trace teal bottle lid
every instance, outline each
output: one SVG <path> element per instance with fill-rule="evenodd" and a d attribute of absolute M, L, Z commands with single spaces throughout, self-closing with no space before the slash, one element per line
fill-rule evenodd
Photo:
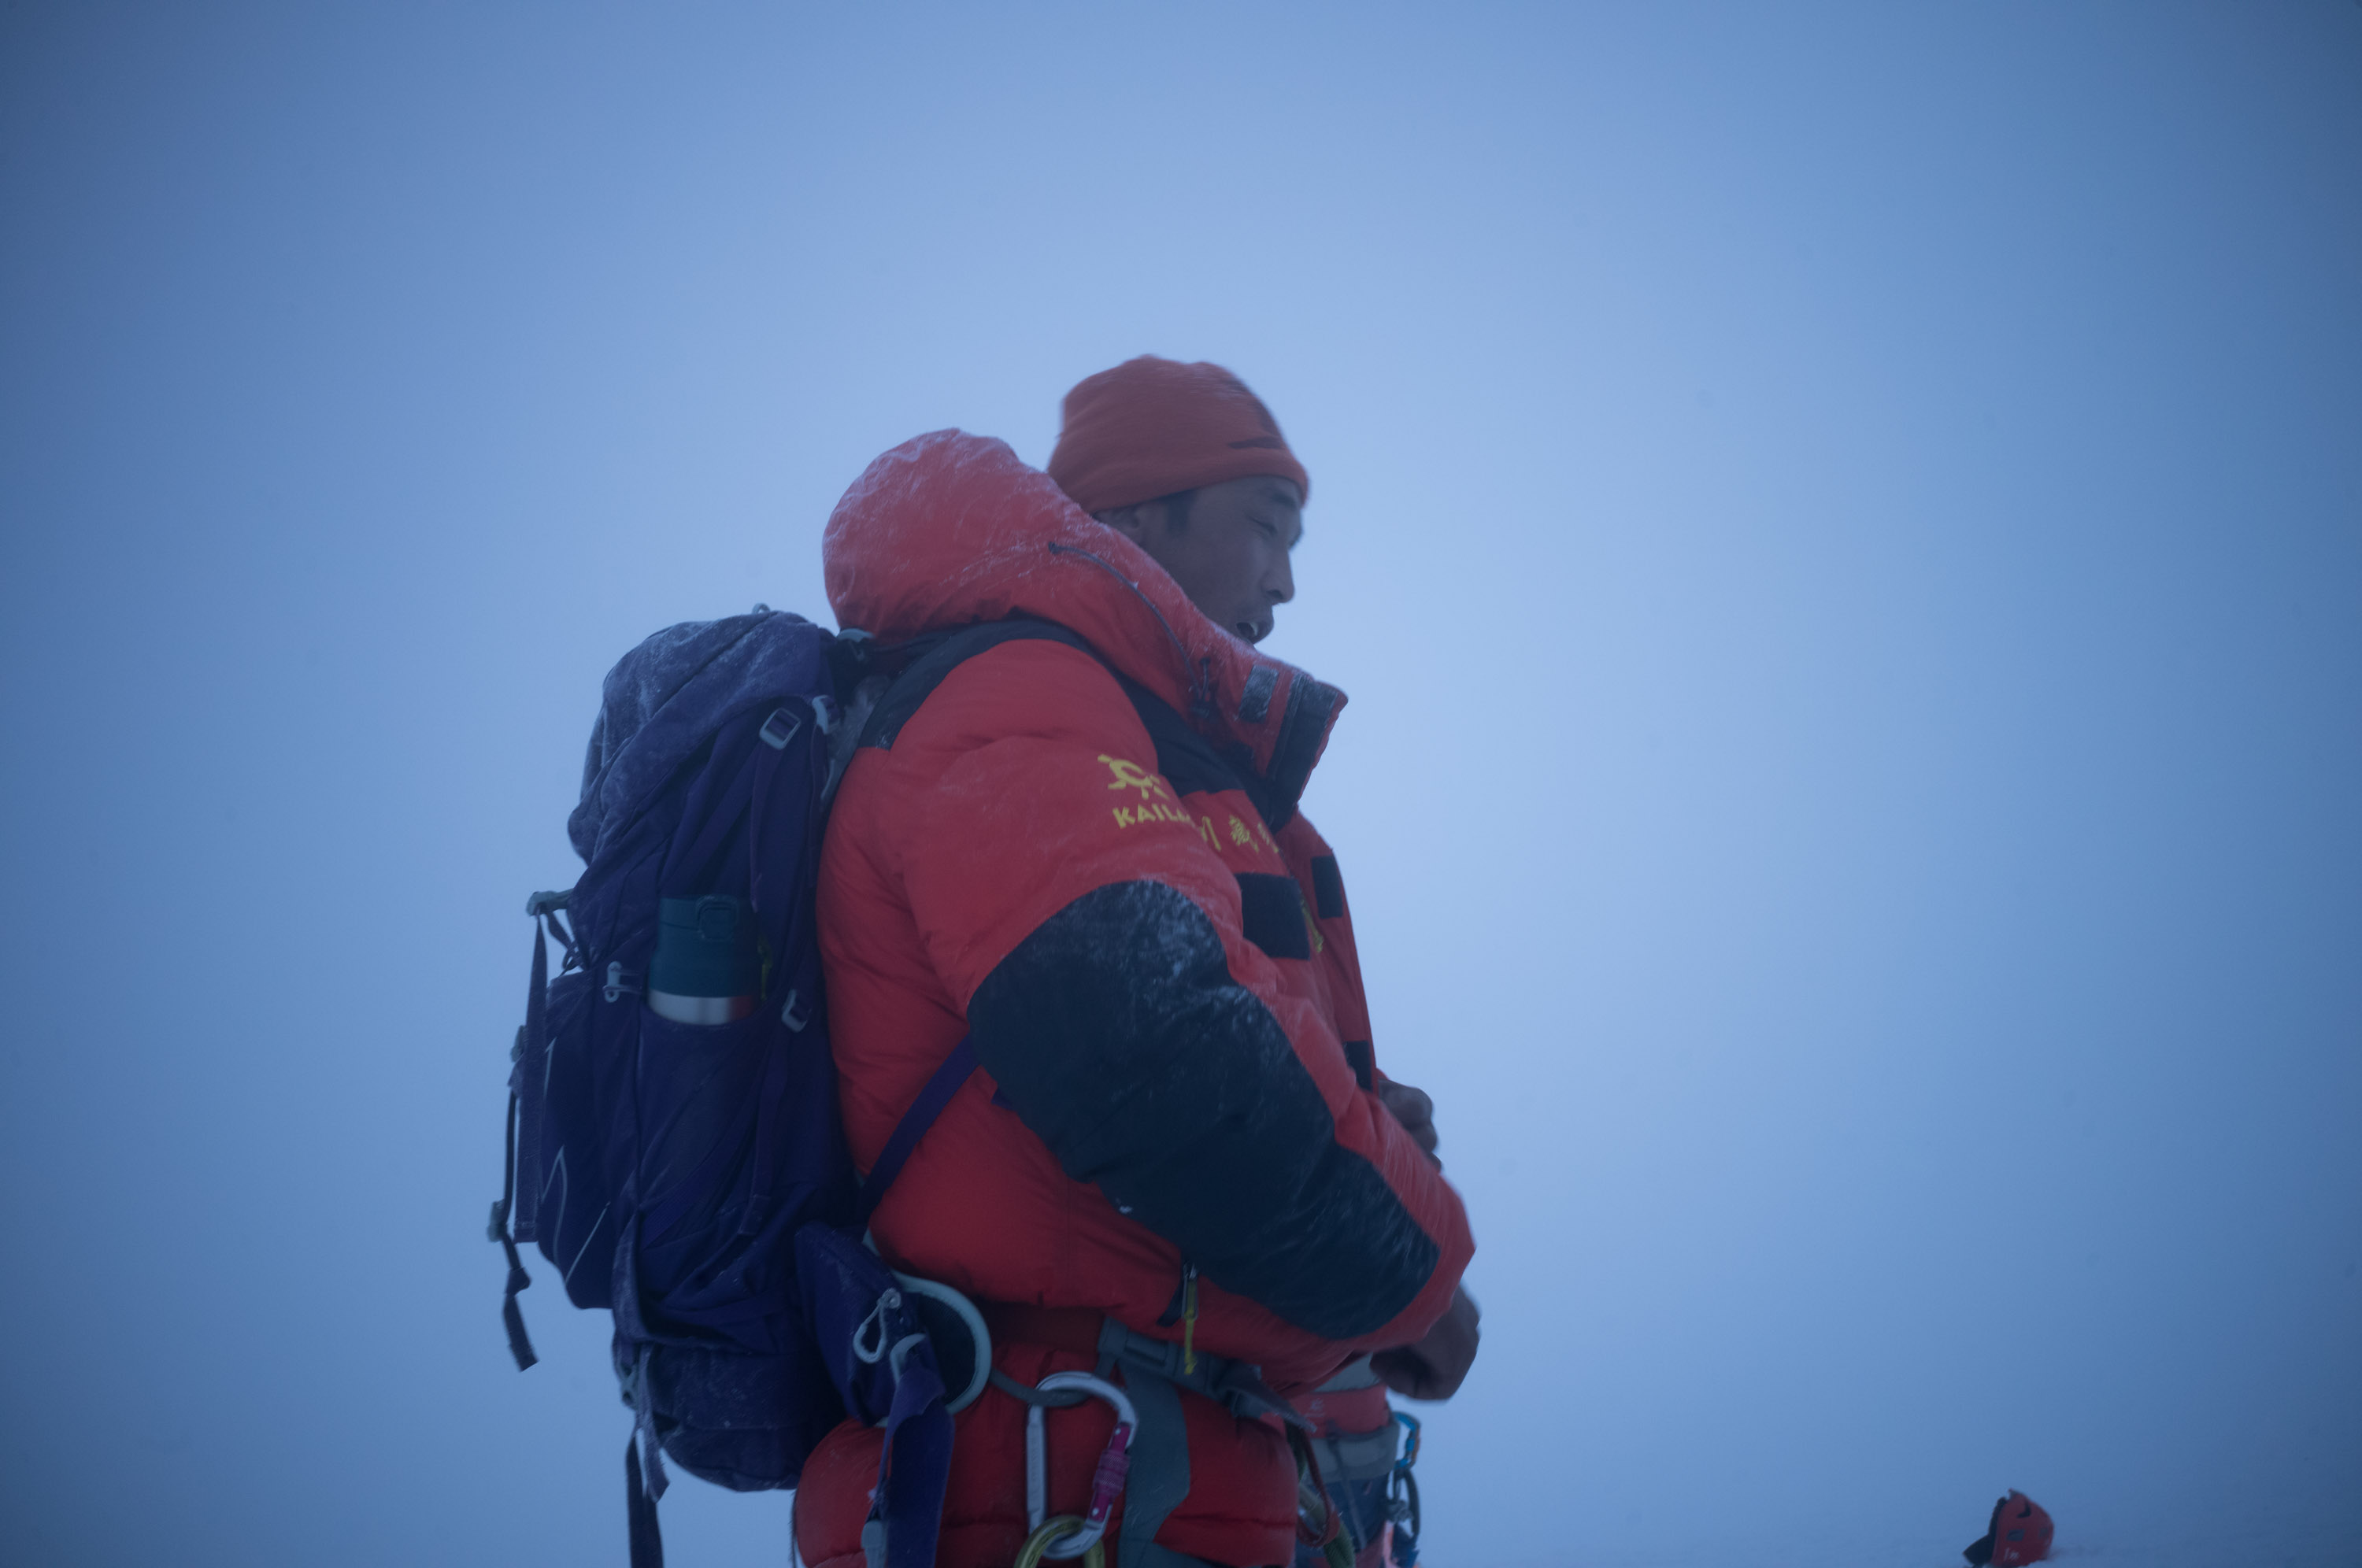
<path fill-rule="evenodd" d="M 760 965 L 752 911 L 742 900 L 716 894 L 694 898 L 660 899 L 657 937 L 647 985 L 647 1002 L 661 1015 L 701 1023 L 727 1021 L 753 1011 L 760 984 Z"/>

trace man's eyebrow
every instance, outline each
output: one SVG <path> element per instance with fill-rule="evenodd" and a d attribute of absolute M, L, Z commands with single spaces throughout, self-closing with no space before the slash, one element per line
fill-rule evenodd
<path fill-rule="evenodd" d="M 1287 540 L 1287 548 L 1292 549 L 1301 543 L 1305 531 L 1301 502 L 1292 485 L 1275 477 L 1263 493 L 1264 501 L 1283 506 L 1295 525 L 1293 536 Z"/>

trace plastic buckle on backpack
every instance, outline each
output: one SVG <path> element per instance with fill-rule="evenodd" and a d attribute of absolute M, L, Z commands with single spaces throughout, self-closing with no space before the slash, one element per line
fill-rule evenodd
<path fill-rule="evenodd" d="M 602 990 L 603 999 L 610 1003 L 617 1002 L 623 994 L 639 995 L 640 991 L 640 977 L 637 974 L 625 970 L 618 960 L 608 965 L 605 986 Z"/>
<path fill-rule="evenodd" d="M 759 732 L 759 738 L 773 748 L 784 750 L 800 728 L 801 720 L 797 719 L 787 708 L 783 707 L 774 711 L 766 721 Z"/>
<path fill-rule="evenodd" d="M 782 1023 L 792 1032 L 800 1032 L 809 1025 L 811 1015 L 810 1008 L 806 1007 L 801 1012 L 798 1011 L 800 998 L 797 989 L 790 988 L 784 1000 L 780 1015 Z"/>

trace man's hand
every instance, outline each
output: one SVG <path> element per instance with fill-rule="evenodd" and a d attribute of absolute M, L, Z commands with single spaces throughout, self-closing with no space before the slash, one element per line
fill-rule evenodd
<path fill-rule="evenodd" d="M 1388 1080 L 1380 1080 L 1375 1091 L 1385 1108 L 1410 1135 L 1415 1143 L 1440 1168 L 1440 1161 L 1436 1156 L 1439 1139 L 1432 1119 L 1433 1106 L 1430 1097 L 1416 1088 Z"/>
<path fill-rule="evenodd" d="M 1451 1306 L 1429 1334 L 1415 1344 L 1374 1353 L 1371 1363 L 1389 1389 L 1416 1400 L 1444 1400 L 1457 1391 L 1470 1369 L 1478 1351 L 1480 1310 L 1463 1288 L 1456 1288 Z"/>
<path fill-rule="evenodd" d="M 1451 1306 L 1429 1334 L 1417 1343 L 1374 1353 L 1371 1363 L 1391 1390 L 1412 1398 L 1435 1401 L 1448 1398 L 1458 1389 L 1473 1362 L 1478 1348 L 1480 1311 L 1463 1288 L 1456 1288 Z M 1382 1079 L 1375 1088 L 1382 1103 L 1428 1157 L 1440 1167 L 1431 1098 L 1416 1087 Z"/>

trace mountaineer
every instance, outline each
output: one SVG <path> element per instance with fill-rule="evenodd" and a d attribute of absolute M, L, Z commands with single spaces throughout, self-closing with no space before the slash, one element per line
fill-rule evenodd
<path fill-rule="evenodd" d="M 1129 1478 L 1107 1536 L 1117 1568 L 1282 1564 L 1298 1549 L 1298 1447 L 1328 1452 L 1386 1419 L 1380 1378 L 1418 1397 L 1449 1395 L 1474 1353 L 1474 1311 L 1457 1284 L 1473 1248 L 1462 1202 L 1440 1174 L 1426 1098 L 1378 1075 L 1339 862 L 1296 807 L 1343 694 L 1253 649 L 1286 601 L 1308 480 L 1262 403 L 1220 368 L 1139 358 L 1076 386 L 1047 474 L 1025 467 L 1002 443 L 948 430 L 919 437 L 877 458 L 836 507 L 822 547 L 832 609 L 880 646 L 933 646 L 866 718 L 830 822 L 821 864 L 819 923 L 844 1130 L 857 1165 L 877 1165 L 899 1122 L 965 1040 L 978 1064 L 926 1130 L 870 1221 L 876 1247 L 897 1270 L 950 1286 L 976 1302 L 993 1338 L 993 1385 L 958 1414 L 937 1561 L 948 1568 L 1008 1568 L 1030 1533 L 1026 1426 L 1034 1385 L 1054 1371 L 1099 1372 L 1139 1409 Z M 814 1568 L 858 1568 L 881 1435 L 847 1421 L 810 1456 L 797 1496 L 797 1544 Z M 1097 1401 L 1046 1411 L 1049 1510 L 1081 1513 L 1115 1417 Z M 1317 1417 L 1322 1442 L 1290 1438 L 1272 1394 Z M 1349 1505 L 1349 1532 L 1370 1561 L 1369 1520 Z"/>

